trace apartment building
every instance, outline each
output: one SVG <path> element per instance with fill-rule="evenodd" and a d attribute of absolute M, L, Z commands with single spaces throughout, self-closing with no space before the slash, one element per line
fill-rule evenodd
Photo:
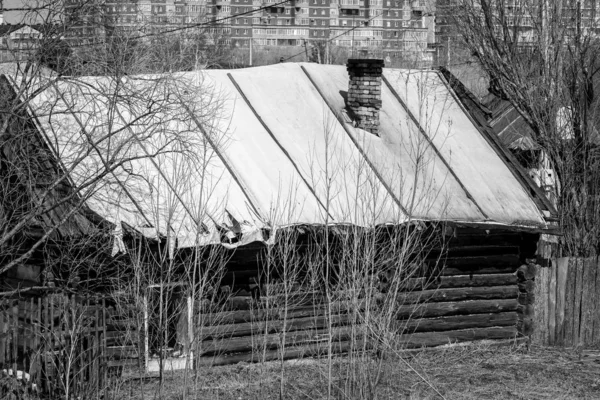
<path fill-rule="evenodd" d="M 243 16 L 235 17 L 230 20 L 232 42 L 241 47 L 256 46 L 308 46 L 320 41 L 323 45 L 347 48 L 353 55 L 366 54 L 389 59 L 410 56 L 425 66 L 430 65 L 432 58 L 431 53 L 428 49 L 428 31 L 432 30 L 433 14 L 422 0 L 291 0 L 286 2 L 279 0 L 254 1 L 250 7 L 249 0 L 212 0 L 216 12 L 226 9 L 235 15 L 253 10 L 259 10 L 250 17 Z"/>
<path fill-rule="evenodd" d="M 518 42 L 521 47 L 526 48 L 536 43 L 539 39 L 539 33 L 541 28 L 550 24 L 556 24 L 559 20 L 566 38 L 580 29 L 583 34 L 597 37 L 600 33 L 600 0 L 564 0 L 548 2 L 544 0 L 507 0 L 502 3 L 502 16 L 514 40 Z M 452 65 L 458 63 L 463 63 L 471 57 L 462 43 L 456 25 L 455 18 L 460 18 L 460 14 L 456 10 L 457 0 L 437 0 L 435 31 L 436 40 L 434 45 L 436 56 L 435 65 Z M 552 15 L 544 9 L 553 4 L 561 4 L 553 10 Z M 500 10 L 496 8 L 496 14 L 500 20 Z"/>
<path fill-rule="evenodd" d="M 121 29 L 159 33 L 169 29 L 188 25 L 192 29 L 200 24 L 202 28 L 214 29 L 227 36 L 227 42 L 242 49 L 253 47 L 258 50 L 264 46 L 298 46 L 299 50 L 310 48 L 317 44 L 328 47 L 346 49 L 349 56 L 372 56 L 385 58 L 387 62 L 397 58 L 412 58 L 420 66 L 431 66 L 432 54 L 428 46 L 432 39 L 434 16 L 428 0 L 99 0 L 91 2 L 87 0 L 63 0 L 65 16 L 61 19 L 70 25 L 70 36 L 81 41 L 89 41 L 101 39 L 112 30 Z M 16 3 L 25 4 L 28 0 L 7 0 Z"/>

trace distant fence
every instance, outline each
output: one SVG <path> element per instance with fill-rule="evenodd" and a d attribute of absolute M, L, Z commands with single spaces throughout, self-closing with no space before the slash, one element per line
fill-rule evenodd
<path fill-rule="evenodd" d="M 103 300 L 95 301 L 74 295 L 54 292 L 41 294 L 37 296 L 10 298 L 0 298 L 0 373 L 20 379 L 24 386 L 52 395 L 63 396 L 68 393 L 75 397 L 85 398 L 89 392 L 96 391 L 105 384 L 106 371 L 103 354 L 106 331 L 105 305 Z M 0 385 L 0 398 L 3 389 Z"/>
<path fill-rule="evenodd" d="M 533 336 L 534 343 L 570 347 L 598 345 L 600 341 L 600 261 L 596 258 L 560 258 L 553 259 L 549 267 L 537 267 L 535 282 L 535 326 Z"/>

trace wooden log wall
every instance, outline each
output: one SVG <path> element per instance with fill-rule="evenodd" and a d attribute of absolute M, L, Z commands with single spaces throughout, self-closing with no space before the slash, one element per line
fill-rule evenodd
<path fill-rule="evenodd" d="M 517 270 L 534 256 L 538 235 L 500 230 L 486 230 L 474 228 L 457 227 L 445 252 L 432 252 L 427 262 L 428 268 L 419 276 L 412 278 L 407 286 L 407 290 L 398 296 L 393 326 L 398 334 L 399 345 L 404 348 L 428 347 L 463 341 L 512 339 L 517 337 L 524 324 L 523 308 L 521 304 L 529 295 L 524 291 L 531 288 L 531 283 L 518 283 Z M 341 303 L 332 305 L 330 314 L 322 297 L 314 296 L 313 303 L 285 310 L 276 308 L 271 309 L 227 311 L 204 317 L 205 324 L 197 338 L 196 357 L 199 364 L 208 365 L 287 358 L 322 354 L 330 345 L 332 351 L 347 351 L 357 344 L 357 338 L 364 337 L 364 319 L 356 318 L 349 305 Z M 365 343 L 367 348 L 377 343 Z M 248 295 L 247 305 L 253 301 Z M 238 263 L 236 267 L 238 271 L 242 269 Z"/>
<path fill-rule="evenodd" d="M 565 258 L 551 259 L 550 264 L 546 267 L 536 266 L 536 274 L 534 286 L 535 296 L 534 308 L 535 312 L 535 328 L 533 332 L 533 339 L 537 344 L 570 347 L 587 347 L 600 345 L 600 263 L 598 259 L 592 258 Z"/>
<path fill-rule="evenodd" d="M 513 339 L 531 330 L 532 306 L 526 302 L 532 298 L 530 275 L 522 279 L 517 273 L 518 268 L 527 265 L 527 260 L 535 257 L 538 235 L 498 229 L 464 227 L 453 227 L 451 236 L 444 237 L 447 246 L 431 252 L 421 272 L 407 281 L 405 291 L 398 295 L 391 326 L 397 334 L 396 346 L 406 349 L 436 346 L 465 341 Z M 358 303 L 350 304 L 338 293 L 332 296 L 334 301 L 330 302 L 324 293 L 298 290 L 286 306 L 278 299 L 262 296 L 258 302 L 250 283 L 261 281 L 256 277 L 261 267 L 260 245 L 238 249 L 232 257 L 223 281 L 225 285 L 240 285 L 230 291 L 236 295 L 212 312 L 194 316 L 195 322 L 193 349 L 195 366 L 227 364 L 243 361 L 252 362 L 323 355 L 326 351 L 346 352 L 357 347 L 375 349 L 379 341 L 369 336 L 365 318 L 370 309 L 387 298 L 385 286 L 370 299 L 364 298 Z M 144 334 L 138 319 L 118 313 L 109 318 L 106 344 L 114 365 L 143 366 Z"/>

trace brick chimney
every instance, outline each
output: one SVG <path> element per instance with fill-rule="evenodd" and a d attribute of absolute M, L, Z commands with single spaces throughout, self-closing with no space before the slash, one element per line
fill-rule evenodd
<path fill-rule="evenodd" d="M 347 69 L 349 77 L 349 86 L 347 100 L 347 107 L 355 120 L 356 126 L 377 135 L 379 134 L 379 114 L 382 103 L 381 98 L 381 83 L 382 69 L 384 65 L 384 61 L 380 59 L 348 59 L 347 64 Z"/>

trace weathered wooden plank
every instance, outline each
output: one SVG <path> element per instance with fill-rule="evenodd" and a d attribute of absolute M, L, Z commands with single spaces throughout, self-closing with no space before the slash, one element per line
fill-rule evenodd
<path fill-rule="evenodd" d="M 583 285 L 581 306 L 580 337 L 580 341 L 584 346 L 593 344 L 593 331 L 594 319 L 596 318 L 595 309 L 596 284 L 597 266 L 594 259 L 589 259 L 582 260 L 583 264 Z"/>
<path fill-rule="evenodd" d="M 549 269 L 550 274 L 548 282 L 548 305 L 547 303 L 548 311 L 547 309 L 548 317 L 548 344 L 553 345 L 555 344 L 556 336 L 556 297 L 557 275 L 557 269 L 555 265 L 551 265 Z"/>
<path fill-rule="evenodd" d="M 482 313 L 491 313 L 511 311 L 517 311 L 518 303 L 516 299 L 495 299 L 493 300 L 474 300 L 454 302 L 424 303 L 416 305 L 402 305 L 398 307 L 397 318 L 401 319 L 431 317 L 437 317 L 455 315 L 464 315 Z"/>
<path fill-rule="evenodd" d="M 518 286 L 513 286 L 476 287 L 440 289 L 417 291 L 409 293 L 399 293 L 397 297 L 398 304 L 411 304 L 423 302 L 457 301 L 466 300 L 482 300 L 499 299 L 518 298 Z"/>
<path fill-rule="evenodd" d="M 537 265 L 534 293 L 535 291 L 534 314 L 535 327 L 533 334 L 533 341 L 538 344 L 545 345 L 549 344 L 548 343 L 548 284 L 550 272 L 550 268 L 544 268 Z"/>
<path fill-rule="evenodd" d="M 19 334 L 18 330 L 19 328 L 19 306 L 18 302 L 14 302 L 12 309 L 13 312 L 12 325 L 13 323 L 12 350 L 13 353 L 11 357 L 12 359 L 12 365 L 13 371 L 17 371 L 18 347 L 17 349 Z"/>
<path fill-rule="evenodd" d="M 481 340 L 492 340 L 516 338 L 517 332 L 516 326 L 509 326 L 505 327 L 497 327 L 469 329 L 456 331 L 436 332 L 427 332 L 402 335 L 400 338 L 401 348 L 407 348 L 431 347 L 443 345 L 451 343 Z"/>
<path fill-rule="evenodd" d="M 570 257 L 567 262 L 568 266 L 565 295 L 565 312 L 564 335 L 563 333 L 564 341 L 564 345 L 568 347 L 574 345 L 573 331 L 574 317 L 575 309 L 574 311 L 575 301 L 575 292 L 577 273 L 576 259 Z"/>
<path fill-rule="evenodd" d="M 503 274 L 469 275 L 441 276 L 438 278 L 430 278 L 422 277 L 409 279 L 406 286 L 411 289 L 449 288 L 466 287 L 481 287 L 496 286 L 515 285 L 517 282 L 517 277 L 512 273 L 505 273 Z"/>
<path fill-rule="evenodd" d="M 595 294 L 596 292 L 595 299 L 595 314 L 593 332 L 593 344 L 599 347 L 600 343 L 600 258 L 596 258 L 595 261 L 597 273 L 596 275 Z"/>
<path fill-rule="evenodd" d="M 594 292 L 592 310 L 592 321 L 591 344 L 592 346 L 596 346 L 600 345 L 600 331 L 597 336 L 595 331 L 600 330 L 600 263 L 600 259 L 596 257 L 592 257 L 590 260 L 591 267 L 595 270 L 595 277 Z"/>
<path fill-rule="evenodd" d="M 552 265 L 556 266 L 557 273 L 556 288 L 556 309 L 555 344 L 560 346 L 564 345 L 565 319 L 566 286 L 567 282 L 568 266 L 568 258 L 562 258 L 552 260 Z"/>
<path fill-rule="evenodd" d="M 573 346 L 578 346 L 582 345 L 582 340 L 580 327 L 581 327 L 582 298 L 583 284 L 583 277 L 584 265 L 583 260 L 578 258 L 576 261 L 576 280 L 574 298 L 574 307 L 573 330 Z"/>
<path fill-rule="evenodd" d="M 0 299 L 0 365 L 4 365 L 6 361 L 6 350 L 7 336 L 8 338 L 7 331 L 7 321 L 5 307 L 6 300 Z"/>
<path fill-rule="evenodd" d="M 393 328 L 404 333 L 439 331 L 447 331 L 477 328 L 484 328 L 498 326 L 516 326 L 517 320 L 517 314 L 515 310 L 514 312 L 490 313 L 439 317 L 437 318 L 424 318 L 395 321 Z"/>

